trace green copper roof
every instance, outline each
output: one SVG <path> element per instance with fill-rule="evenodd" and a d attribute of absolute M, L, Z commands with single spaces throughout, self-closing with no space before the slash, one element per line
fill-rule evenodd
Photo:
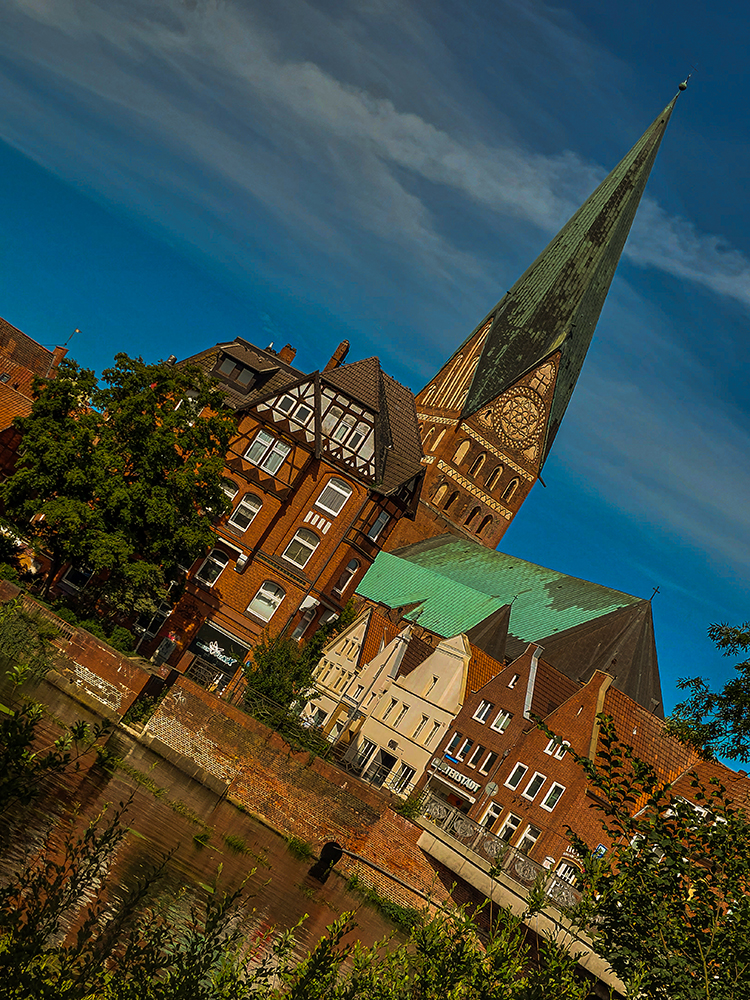
<path fill-rule="evenodd" d="M 516 283 L 495 309 L 493 322 L 462 413 L 465 418 L 493 400 L 556 350 L 562 353 L 542 460 L 546 459 L 577 380 L 624 245 L 677 97 L 673 99 L 639 140 Z"/>
<path fill-rule="evenodd" d="M 357 589 L 359 595 L 395 608 L 416 601 L 423 601 L 422 606 L 405 616 L 444 636 L 450 636 L 466 631 L 506 604 L 511 604 L 509 635 L 523 643 L 535 641 L 624 607 L 641 603 L 642 599 L 521 560 L 465 540 L 446 535 L 400 549 L 398 554 L 380 553 Z"/>

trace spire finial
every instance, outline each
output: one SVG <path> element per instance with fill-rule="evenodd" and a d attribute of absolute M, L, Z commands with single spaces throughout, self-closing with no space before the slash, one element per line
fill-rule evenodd
<path fill-rule="evenodd" d="M 680 92 L 684 91 L 687 89 L 689 81 L 693 73 L 690 73 L 683 82 L 680 83 L 678 88 Z"/>

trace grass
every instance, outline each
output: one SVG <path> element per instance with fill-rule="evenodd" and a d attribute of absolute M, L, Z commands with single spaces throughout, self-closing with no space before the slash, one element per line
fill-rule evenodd
<path fill-rule="evenodd" d="M 195 835 L 194 835 L 193 839 L 195 844 L 200 847 L 204 847 L 209 843 L 211 834 L 209 830 L 206 829 L 201 832 Z"/>
<path fill-rule="evenodd" d="M 347 879 L 346 888 L 357 895 L 375 908 L 384 916 L 399 928 L 407 932 L 411 931 L 422 919 L 420 913 L 417 909 L 402 906 L 384 897 L 374 888 L 361 881 L 355 873 Z"/>
<path fill-rule="evenodd" d="M 299 860 L 308 860 L 313 857 L 313 851 L 309 843 L 293 835 L 287 838 L 287 849 L 293 856 Z"/>
<path fill-rule="evenodd" d="M 235 853 L 242 854 L 250 853 L 246 843 L 242 838 L 231 834 L 226 834 L 224 837 L 224 841 L 228 848 Z"/>

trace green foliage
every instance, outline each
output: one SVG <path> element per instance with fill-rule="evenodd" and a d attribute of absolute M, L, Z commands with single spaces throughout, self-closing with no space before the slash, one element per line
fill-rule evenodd
<path fill-rule="evenodd" d="M 313 857 L 312 847 L 307 842 L 293 835 L 287 838 L 287 848 L 293 856 L 300 860 L 307 860 Z"/>
<path fill-rule="evenodd" d="M 143 724 L 152 716 L 158 706 L 165 696 L 168 690 L 166 687 L 158 696 L 143 696 L 138 698 L 130 707 L 122 718 L 123 723 L 130 725 Z"/>
<path fill-rule="evenodd" d="M 54 608 L 57 616 L 68 623 L 84 629 L 97 638 L 123 653 L 130 656 L 134 653 L 135 638 L 132 632 L 123 626 L 113 625 L 106 620 L 88 615 L 66 605 L 59 605 Z"/>
<path fill-rule="evenodd" d="M 396 926 L 405 931 L 410 932 L 419 924 L 422 919 L 421 912 L 413 908 L 402 906 L 383 896 L 373 887 L 362 881 L 357 875 L 353 874 L 347 879 L 346 886 L 349 891 L 355 893 L 374 907 Z"/>
<path fill-rule="evenodd" d="M 673 716 L 667 722 L 667 731 L 708 758 L 719 757 L 733 760 L 750 761 L 750 659 L 735 665 L 737 676 L 730 679 L 720 691 L 714 692 L 703 677 L 683 678 L 677 683 L 680 688 L 689 692 L 689 698 L 676 706 Z M 708 630 L 709 637 L 728 657 L 750 649 L 750 621 L 735 628 L 724 623 L 711 625 Z"/>
<path fill-rule="evenodd" d="M 413 795 L 406 799 L 397 806 L 394 811 L 399 815 L 407 819 L 412 820 L 416 819 L 422 815 L 423 809 L 423 796 L 420 794 Z"/>
<path fill-rule="evenodd" d="M 703 787 L 694 776 L 691 783 L 700 811 L 673 793 L 650 766 L 638 759 L 630 748 L 618 742 L 611 720 L 603 716 L 598 761 L 576 758 L 587 772 L 595 806 L 602 812 L 602 825 L 615 848 L 603 858 L 594 858 L 590 846 L 568 831 L 584 860 L 583 900 L 574 917 L 579 926 L 589 926 L 597 949 L 636 996 L 647 996 L 653 1000 L 722 1000 L 748 995 L 750 977 L 750 822 L 744 810 L 733 806 L 721 784 Z"/>
<path fill-rule="evenodd" d="M 15 422 L 23 437 L 17 468 L 0 490 L 5 509 L 21 530 L 39 540 L 51 556 L 52 563 L 46 586 L 65 563 L 89 568 L 101 576 L 97 592 L 112 613 L 153 611 L 169 585 L 181 578 L 180 566 L 190 565 L 212 542 L 211 518 L 226 507 L 221 484 L 224 459 L 235 421 L 223 408 L 221 392 L 198 368 L 151 365 L 118 353 L 113 367 L 103 372 L 101 385 L 93 373 L 64 358 L 53 380 L 35 380 L 35 401 L 30 415 Z"/>
<path fill-rule="evenodd" d="M 271 636 L 267 630 L 252 651 L 252 658 L 245 665 L 245 675 L 249 694 L 257 693 L 283 706 L 302 705 L 314 692 L 312 678 L 323 648 L 332 638 L 348 626 L 356 616 L 353 602 L 349 602 L 338 619 L 319 628 L 309 640 L 302 646 L 285 635 Z"/>
<path fill-rule="evenodd" d="M 0 605 L 0 677 L 5 676 L 15 685 L 28 681 L 36 681 L 45 675 L 54 663 L 54 652 L 50 642 L 59 634 L 55 626 L 40 615 L 25 609 L 23 599 L 19 597 Z"/>
<path fill-rule="evenodd" d="M 210 833 L 208 830 L 204 830 L 199 833 L 194 835 L 193 840 L 198 847 L 202 847 L 207 846 L 210 840 Z"/>
<path fill-rule="evenodd" d="M 224 841 L 228 848 L 235 853 L 240 854 L 246 854 L 250 852 L 244 839 L 232 834 L 226 834 L 224 837 Z"/>

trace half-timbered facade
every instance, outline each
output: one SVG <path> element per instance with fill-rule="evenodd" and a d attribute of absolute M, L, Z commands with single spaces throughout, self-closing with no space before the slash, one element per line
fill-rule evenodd
<path fill-rule="evenodd" d="M 338 616 L 400 517 L 414 516 L 422 478 L 421 452 L 412 393 L 382 371 L 376 358 L 341 365 L 346 348 L 343 344 L 325 370 L 308 375 L 292 367 L 294 352 L 289 346 L 278 352 L 260 349 L 239 338 L 186 359 L 214 377 L 224 389 L 226 402 L 237 414 L 239 428 L 226 457 L 225 490 L 230 508 L 217 522 L 215 547 L 188 569 L 187 588 L 177 607 L 145 623 L 142 650 L 168 659 L 209 687 L 223 690 L 264 630 L 303 639 L 321 623 Z"/>

